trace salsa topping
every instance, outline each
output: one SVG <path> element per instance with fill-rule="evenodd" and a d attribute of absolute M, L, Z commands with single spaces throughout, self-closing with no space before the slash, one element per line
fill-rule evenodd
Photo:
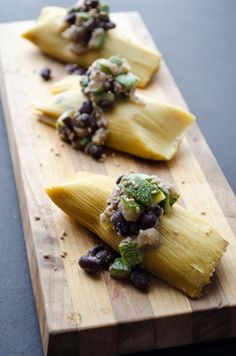
<path fill-rule="evenodd" d="M 143 259 L 145 250 L 149 249 L 158 248 L 160 242 L 159 229 L 159 223 L 162 215 L 170 213 L 172 207 L 179 198 L 178 194 L 173 186 L 164 183 L 157 176 L 140 173 L 138 174 L 133 173 L 120 176 L 116 181 L 116 186 L 112 192 L 111 196 L 107 201 L 107 207 L 100 216 L 101 222 L 112 224 L 113 229 L 122 237 L 119 247 L 119 255 L 106 245 L 97 245 L 91 248 L 85 256 L 81 256 L 79 260 L 80 267 L 86 272 L 90 274 L 97 274 L 105 270 L 109 269 L 109 274 L 113 278 L 128 280 L 138 289 L 147 293 L 150 283 L 150 274 L 145 271 L 143 267 Z"/>
<path fill-rule="evenodd" d="M 103 110 L 107 110 L 111 108 L 115 103 L 115 101 L 126 98 L 132 99 L 134 96 L 135 87 L 137 83 L 139 78 L 131 72 L 130 67 L 125 59 L 123 59 L 118 56 L 112 56 L 109 58 L 102 58 L 95 61 L 89 68 L 85 74 L 81 82 L 83 93 L 89 97 L 91 101 L 94 105 L 99 107 Z"/>
<path fill-rule="evenodd" d="M 160 178 L 140 173 L 141 174 L 130 174 L 119 177 L 116 182 L 116 186 L 107 202 L 107 207 L 100 216 L 100 220 L 106 223 L 110 223 L 118 235 L 122 236 L 122 240 L 119 246 L 120 257 L 114 261 L 110 268 L 111 276 L 118 278 L 128 277 L 132 279 L 135 276 L 140 276 L 140 282 L 141 289 L 145 289 L 141 281 L 145 279 L 146 272 L 142 268 L 143 254 L 145 250 L 156 248 L 160 245 L 160 237 L 158 228 L 160 220 L 163 214 L 168 214 L 174 204 L 180 197 L 173 186 L 163 183 Z"/>
<path fill-rule="evenodd" d="M 117 101 L 127 98 L 134 99 L 135 86 L 138 80 L 137 76 L 130 72 L 130 68 L 126 61 L 117 56 L 113 56 L 108 59 L 103 58 L 95 61 L 88 69 L 84 76 L 82 76 L 81 82 L 82 90 L 87 98 L 82 104 L 77 113 L 72 111 L 68 111 L 61 115 L 57 121 L 57 129 L 61 139 L 71 144 L 73 148 L 81 150 L 95 158 L 101 160 L 105 158 L 104 149 L 104 145 L 109 133 L 107 122 L 103 112 L 110 111 Z"/>
<path fill-rule="evenodd" d="M 102 48 L 104 44 L 106 36 L 106 32 L 112 29 L 116 26 L 110 19 L 109 14 L 110 10 L 108 4 L 101 4 L 100 1 L 94 0 L 86 0 L 78 5 L 73 6 L 72 8 L 68 10 L 65 18 L 63 23 L 61 27 L 62 36 L 71 41 L 70 48 L 71 51 L 77 54 L 90 50 L 98 50 Z"/>

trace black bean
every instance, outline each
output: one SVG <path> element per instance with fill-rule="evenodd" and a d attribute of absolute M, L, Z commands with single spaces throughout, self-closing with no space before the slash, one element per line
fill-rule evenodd
<path fill-rule="evenodd" d="M 89 8 L 97 8 L 99 4 L 99 1 L 97 0 L 85 0 L 84 5 Z"/>
<path fill-rule="evenodd" d="M 60 119 L 60 123 L 57 128 L 58 129 L 59 137 L 64 141 L 70 143 L 75 139 L 76 135 L 74 131 L 73 121 L 71 117 L 65 117 L 62 119 Z"/>
<path fill-rule="evenodd" d="M 116 181 L 117 186 L 121 181 L 121 179 L 125 176 L 123 175 L 122 175 L 118 177 Z"/>
<path fill-rule="evenodd" d="M 68 116 L 68 117 L 63 118 L 62 121 L 63 125 L 68 128 L 68 129 L 72 131 L 73 130 L 74 130 L 73 120 L 72 118 Z"/>
<path fill-rule="evenodd" d="M 90 248 L 87 253 L 89 255 L 94 256 L 100 251 L 104 249 L 104 246 L 101 244 L 97 245 L 96 245 Z"/>
<path fill-rule="evenodd" d="M 81 43 L 82 44 L 87 41 L 88 34 L 87 33 L 85 28 L 83 27 L 75 27 L 71 33 L 71 37 L 70 39 L 75 42 Z"/>
<path fill-rule="evenodd" d="M 129 222 L 128 227 L 129 230 L 128 235 L 130 236 L 134 235 L 138 235 L 139 232 L 139 228 L 136 222 Z"/>
<path fill-rule="evenodd" d="M 124 223 L 125 225 L 125 220 L 121 212 L 120 211 L 116 211 L 112 214 L 111 219 L 111 221 L 114 228 L 118 233 L 122 234 L 123 228 Z"/>
<path fill-rule="evenodd" d="M 74 12 L 69 13 L 66 17 L 65 20 L 65 21 L 71 25 L 73 25 L 75 23 L 76 19 L 76 13 Z"/>
<path fill-rule="evenodd" d="M 93 117 L 91 117 L 90 126 L 89 127 L 93 130 L 91 131 L 96 131 L 98 128 L 97 122 L 95 118 Z"/>
<path fill-rule="evenodd" d="M 104 152 L 103 146 L 99 145 L 92 144 L 89 148 L 88 150 L 89 156 L 90 154 L 93 158 L 97 159 L 101 158 L 101 157 Z"/>
<path fill-rule="evenodd" d="M 157 218 L 160 218 L 162 216 L 163 212 L 163 208 L 161 206 L 157 205 L 153 210 L 153 211 Z"/>
<path fill-rule="evenodd" d="M 112 264 L 116 257 L 116 253 L 110 249 L 108 248 L 106 248 L 100 251 L 96 254 L 96 258 L 100 261 L 104 269 L 108 267 Z"/>
<path fill-rule="evenodd" d="M 135 230 L 135 224 L 133 223 L 131 223 L 125 220 L 121 212 L 119 211 L 117 211 L 112 214 L 111 220 L 113 227 L 117 233 L 118 233 L 125 237 L 128 236 L 133 235 Z"/>
<path fill-rule="evenodd" d="M 91 122 L 92 118 L 91 115 L 84 113 L 80 115 L 79 114 L 79 119 L 81 123 L 84 127 L 90 127 Z"/>
<path fill-rule="evenodd" d="M 116 211 L 112 214 L 111 219 L 111 221 L 114 226 L 118 224 L 122 224 L 124 221 L 125 220 L 121 212 L 120 211 Z"/>
<path fill-rule="evenodd" d="M 107 22 L 103 22 L 100 24 L 100 28 L 101 27 L 106 31 L 107 31 L 116 27 L 116 26 L 113 22 L 109 21 Z"/>
<path fill-rule="evenodd" d="M 50 80 L 51 78 L 51 69 L 47 67 L 43 68 L 40 72 L 40 76 L 46 81 Z"/>
<path fill-rule="evenodd" d="M 108 100 L 100 100 L 98 104 L 100 108 L 104 110 L 104 111 L 109 110 L 114 106 L 114 101 Z"/>
<path fill-rule="evenodd" d="M 79 113 L 81 114 L 85 113 L 88 114 L 92 114 L 93 110 L 93 106 L 91 102 L 89 101 L 84 101 L 79 109 Z"/>
<path fill-rule="evenodd" d="M 95 274 L 101 272 L 103 267 L 102 266 L 101 262 L 95 257 L 93 256 L 89 256 L 85 255 L 87 256 L 81 256 L 79 260 L 79 264 L 82 269 L 86 272 L 91 274 Z"/>
<path fill-rule="evenodd" d="M 95 131 L 97 128 L 97 124 L 96 119 L 91 116 L 91 115 L 84 113 L 79 116 L 79 117 L 81 124 L 85 127 L 90 128 Z"/>
<path fill-rule="evenodd" d="M 71 143 L 71 140 L 70 139 L 66 128 L 60 128 L 59 131 L 59 135 L 60 139 L 68 143 Z"/>
<path fill-rule="evenodd" d="M 144 212 L 140 217 L 138 221 L 138 222 L 139 229 L 142 229 L 143 230 L 151 228 L 155 226 L 157 219 L 157 218 L 154 212 L 150 211 L 151 212 Z"/>
<path fill-rule="evenodd" d="M 129 277 L 135 287 L 140 290 L 144 292 L 145 292 L 148 290 L 150 283 L 150 275 L 142 268 L 138 266 L 132 270 L 130 277 Z"/>

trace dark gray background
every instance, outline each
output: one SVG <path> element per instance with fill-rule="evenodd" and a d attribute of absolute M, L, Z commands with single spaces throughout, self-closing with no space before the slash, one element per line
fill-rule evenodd
<path fill-rule="evenodd" d="M 113 11 L 122 11 L 135 10 L 140 12 L 155 40 L 192 112 L 197 116 L 199 125 L 232 187 L 236 192 L 236 123 L 236 9 L 236 0 L 231 0 L 110 0 Z M 42 351 L 38 325 L 28 269 L 19 209 L 16 195 L 15 186 L 2 112 L 0 108 L 0 233 L 0 356 L 14 356 L 18 355 L 31 356 L 42 356 Z M 0 0 L 0 22 L 15 21 L 36 18 L 39 14 L 41 8 L 46 5 L 60 5 L 68 7 L 74 3 L 58 0 L 22 0 L 9 3 L 5 0 Z M 155 352 L 162 356 L 182 354 L 183 356 L 200 354 L 211 356 L 217 351 L 225 355 L 236 355 L 236 350 L 236 341 L 228 341 Z"/>

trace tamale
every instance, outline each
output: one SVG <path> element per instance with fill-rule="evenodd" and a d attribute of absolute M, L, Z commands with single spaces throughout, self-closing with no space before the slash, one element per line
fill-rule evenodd
<path fill-rule="evenodd" d="M 126 100 L 118 102 L 116 106 L 110 111 L 105 113 L 108 123 L 108 127 L 110 132 L 105 144 L 108 147 L 140 157 L 155 160 L 169 160 L 174 156 L 178 149 L 180 143 L 190 125 L 194 122 L 195 118 L 192 114 L 180 108 L 165 102 L 159 102 L 153 98 L 144 93 L 139 93 L 138 97 L 142 103 L 136 103 Z M 33 106 L 36 111 L 40 113 L 39 119 L 48 124 L 55 125 L 57 118 L 67 110 L 77 111 L 82 102 L 86 99 L 79 84 L 80 77 L 75 75 L 71 75 L 52 85 L 51 94 L 47 99 L 35 102 Z"/>
<path fill-rule="evenodd" d="M 195 216 L 176 204 L 172 209 L 170 214 L 162 216 L 159 227 L 161 244 L 158 248 L 145 252 L 144 259 L 144 267 L 149 271 L 160 278 L 193 298 L 199 297 L 204 286 L 210 282 L 210 279 L 226 248 L 227 242 L 221 237 L 217 231 L 206 222 Z M 114 249 L 118 251 L 118 246 L 121 239 L 109 224 L 104 223 L 100 221 L 99 216 L 104 209 L 107 201 L 115 184 L 115 179 L 107 176 L 83 172 L 80 172 L 63 183 L 46 187 L 46 191 L 52 201 L 62 209 L 66 213 L 82 225 L 97 235 L 104 241 Z"/>
<path fill-rule="evenodd" d="M 119 31 L 119 23 L 118 25 L 118 29 L 110 30 L 107 34 L 104 46 L 101 50 L 92 50 L 78 55 L 72 52 L 69 45 L 70 44 L 69 40 L 63 37 L 60 32 L 60 28 L 66 13 L 66 9 L 59 7 L 44 7 L 38 20 L 34 26 L 23 33 L 23 37 L 29 40 L 39 47 L 43 52 L 62 61 L 74 63 L 87 67 L 98 58 L 109 57 L 112 55 L 119 55 L 127 59 L 133 72 L 140 78 L 138 85 L 140 87 L 145 87 L 151 79 L 154 74 L 158 71 L 160 64 L 160 55 L 154 50 L 142 45 L 126 36 L 124 33 Z"/>

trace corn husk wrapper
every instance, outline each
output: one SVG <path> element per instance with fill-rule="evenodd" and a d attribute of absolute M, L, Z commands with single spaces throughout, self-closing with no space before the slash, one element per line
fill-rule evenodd
<path fill-rule="evenodd" d="M 145 87 L 153 76 L 158 71 L 160 64 L 160 55 L 154 50 L 140 44 L 131 39 L 117 29 L 108 31 L 104 46 L 101 50 L 92 50 L 84 53 L 78 54 L 73 53 L 70 48 L 70 41 L 62 36 L 60 30 L 61 27 L 66 14 L 66 9 L 59 7 L 44 7 L 38 20 L 34 26 L 21 35 L 35 44 L 45 53 L 53 57 L 66 62 L 76 63 L 85 67 L 87 67 L 93 63 L 97 58 L 109 57 L 112 55 L 119 55 L 127 59 L 133 72 L 140 78 L 138 85 L 140 87 Z"/>
<path fill-rule="evenodd" d="M 146 252 L 144 258 L 144 266 L 147 270 L 188 295 L 194 298 L 199 297 L 204 286 L 210 282 L 210 279 L 226 248 L 227 243 L 214 228 L 210 227 L 209 224 L 177 205 L 174 205 L 170 214 L 162 216 L 159 229 L 161 242 L 159 247 Z M 106 176 L 82 172 L 80 172 L 61 184 L 47 186 L 46 191 L 52 201 L 62 209 L 66 213 L 82 225 L 97 235 L 105 242 L 118 252 L 118 245 L 121 239 L 112 228 L 110 224 L 102 223 L 99 218 L 100 214 L 106 206 L 106 201 L 110 196 L 115 183 L 113 178 Z"/>
<path fill-rule="evenodd" d="M 175 155 L 182 140 L 191 124 L 195 121 L 195 117 L 187 111 L 165 102 L 159 102 L 147 95 L 139 93 L 138 97 L 142 103 L 134 103 L 129 100 L 119 101 L 111 111 L 105 113 L 105 116 L 108 121 L 109 135 L 105 143 L 107 147 L 132 154 L 139 157 L 155 160 L 169 160 Z M 34 109 L 40 113 L 40 120 L 51 125 L 55 125 L 56 119 L 64 112 L 70 110 L 77 112 L 78 108 L 86 98 L 83 94 L 79 83 L 81 79 L 79 76 L 71 75 L 54 84 L 51 89 L 51 95 L 44 100 L 38 101 L 33 104 Z"/>

